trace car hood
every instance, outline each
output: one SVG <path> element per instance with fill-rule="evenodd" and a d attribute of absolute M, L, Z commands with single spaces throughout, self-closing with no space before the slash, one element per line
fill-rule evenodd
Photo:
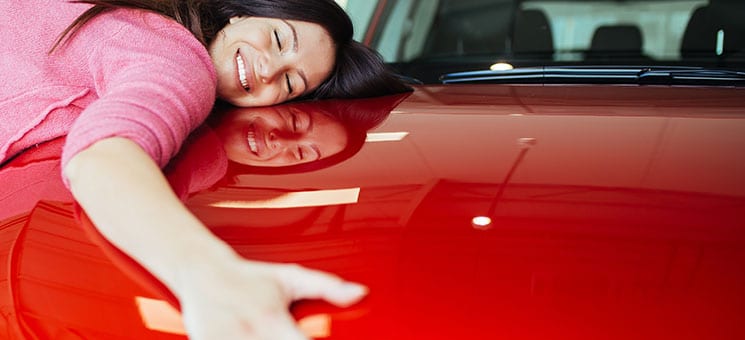
<path fill-rule="evenodd" d="M 294 174 L 256 174 L 235 165 L 209 167 L 217 160 L 207 145 L 187 147 L 167 169 L 189 208 L 217 234 L 245 257 L 258 260 L 298 263 L 369 285 L 370 295 L 357 305 L 342 310 L 314 300 L 295 303 L 292 310 L 307 334 L 319 339 L 484 339 L 739 338 L 745 335 L 745 214 L 745 97 L 742 88 L 631 86 L 450 85 L 419 87 L 392 111 L 387 119 L 368 134 L 368 142 L 349 160 L 321 170 Z M 7 327 L 30 338 L 72 333 L 84 338 L 107 335 L 138 338 L 169 338 L 183 333 L 170 293 L 132 262 L 102 241 L 68 197 L 50 195 L 50 189 L 27 191 L 19 189 L 12 194 L 33 202 L 12 217 L 0 216 L 6 241 L 4 310 L 11 311 Z M 56 187 L 54 157 L 43 158 L 48 166 L 43 187 Z M 27 169 L 42 161 L 8 165 L 2 171 Z"/>

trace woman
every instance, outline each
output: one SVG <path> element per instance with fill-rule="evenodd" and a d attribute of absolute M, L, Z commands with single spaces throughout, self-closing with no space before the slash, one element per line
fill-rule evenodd
<path fill-rule="evenodd" d="M 0 163 L 36 144 L 67 134 L 62 160 L 63 177 L 75 197 L 104 236 L 155 275 L 179 298 L 187 330 L 193 339 L 302 339 L 287 311 L 287 305 L 299 298 L 322 298 L 339 305 L 351 304 L 364 296 L 365 288 L 329 275 L 293 266 L 258 263 L 240 258 L 190 214 L 169 187 L 160 169 L 175 154 L 190 131 L 203 121 L 211 109 L 216 96 L 236 105 L 255 106 L 306 98 L 375 96 L 407 89 L 383 69 L 379 60 L 351 39 L 351 23 L 332 0 L 158 1 L 83 1 L 72 3 L 55 0 L 7 1 L 0 3 L 0 10 L 5 16 L 0 54 L 0 68 L 5 79 L 0 86 L 3 124 L 0 128 Z"/>

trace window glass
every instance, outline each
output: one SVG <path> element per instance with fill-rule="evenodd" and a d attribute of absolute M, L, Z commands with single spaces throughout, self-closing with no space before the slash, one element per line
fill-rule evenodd
<path fill-rule="evenodd" d="M 605 27 L 606 32 L 612 30 L 611 26 L 625 26 L 630 31 L 637 30 L 640 34 L 641 54 L 654 59 L 679 60 L 682 39 L 689 20 L 694 10 L 707 4 L 706 0 L 583 1 L 571 0 L 524 0 L 518 9 L 514 0 L 389 0 L 375 33 L 372 44 L 388 62 L 404 62 L 422 58 L 431 58 L 451 56 L 508 56 L 514 53 L 514 44 L 520 44 L 515 35 L 521 12 L 541 13 L 545 18 L 552 41 L 551 46 L 553 61 L 574 61 L 583 59 L 586 52 L 592 48 L 592 39 L 598 28 Z M 358 0 L 343 0 L 355 23 L 357 40 L 362 40 L 375 10 L 376 1 Z"/>
<path fill-rule="evenodd" d="M 538 66 L 585 66 L 596 65 L 635 66 L 692 66 L 735 69 L 745 67 L 745 0 L 446 0 L 383 0 L 370 2 L 366 0 L 346 0 L 348 12 L 364 27 L 365 33 L 357 31 L 359 39 L 380 52 L 397 72 L 426 83 L 439 81 L 441 75 L 464 71 L 519 68 Z"/>
<path fill-rule="evenodd" d="M 600 27 L 637 27 L 641 34 L 642 54 L 655 59 L 677 60 L 680 56 L 680 45 L 688 20 L 695 9 L 706 4 L 706 0 L 683 0 L 681 1 L 656 1 L 598 2 L 590 4 L 574 1 L 525 1 L 522 8 L 539 10 L 546 14 L 554 39 L 557 60 L 573 60 L 582 59 L 582 55 L 574 52 L 590 50 L 593 36 Z"/>
<path fill-rule="evenodd" d="M 375 9 L 378 3 L 377 1 L 369 0 L 358 1 L 352 0 L 336 0 L 343 9 L 347 12 L 351 19 L 354 27 L 354 39 L 358 41 L 363 41 L 367 29 L 374 14 Z"/>

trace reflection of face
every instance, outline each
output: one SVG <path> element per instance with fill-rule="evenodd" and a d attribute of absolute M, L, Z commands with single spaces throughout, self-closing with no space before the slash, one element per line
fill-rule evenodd
<path fill-rule="evenodd" d="M 247 165 L 268 167 L 287 166 L 310 162 L 331 156 L 343 150 L 347 143 L 347 133 L 341 123 L 322 113 L 301 111 L 291 106 L 284 105 L 271 107 L 235 109 L 227 113 L 225 117 L 216 128 L 218 136 L 222 140 L 229 159 Z"/>
<path fill-rule="evenodd" d="M 219 97 L 234 105 L 243 107 L 264 106 L 283 102 L 308 93 L 317 88 L 331 73 L 335 60 L 335 47 L 332 39 L 325 29 L 318 24 L 300 21 L 258 17 L 234 17 L 226 27 L 221 30 L 209 47 L 209 52 L 217 71 L 218 83 L 217 93 Z"/>

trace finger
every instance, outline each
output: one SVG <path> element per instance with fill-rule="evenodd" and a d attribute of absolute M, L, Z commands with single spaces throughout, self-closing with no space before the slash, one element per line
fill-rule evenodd
<path fill-rule="evenodd" d="M 322 299 L 341 307 L 347 306 L 357 302 L 365 296 L 368 292 L 367 286 L 343 280 L 336 276 L 323 272 L 309 269 L 296 265 L 290 265 L 283 268 L 280 272 L 280 281 L 286 291 L 290 293 L 292 300 L 307 299 Z"/>

